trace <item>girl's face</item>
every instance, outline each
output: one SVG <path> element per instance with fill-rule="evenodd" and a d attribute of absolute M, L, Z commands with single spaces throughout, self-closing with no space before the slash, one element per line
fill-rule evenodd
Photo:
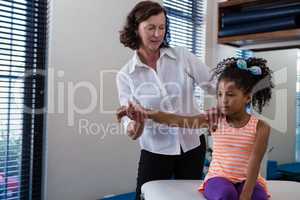
<path fill-rule="evenodd" d="M 143 48 L 147 50 L 153 51 L 157 51 L 162 43 L 163 42 L 166 30 L 165 31 L 166 23 L 166 18 L 164 13 L 163 12 L 159 14 L 152 16 L 146 20 L 140 23 L 138 27 L 138 34 L 140 38 L 141 42 L 141 44 L 140 48 Z"/>
<path fill-rule="evenodd" d="M 218 107 L 222 113 L 223 114 L 227 116 L 228 116 L 240 113 L 245 112 L 246 106 L 250 101 L 251 99 L 250 95 L 246 94 L 239 88 L 236 85 L 233 81 L 225 80 L 221 80 L 218 85 L 217 97 Z"/>

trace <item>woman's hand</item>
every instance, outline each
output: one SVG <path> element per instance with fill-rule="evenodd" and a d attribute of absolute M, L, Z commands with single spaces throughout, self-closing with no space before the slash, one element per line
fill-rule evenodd
<path fill-rule="evenodd" d="M 144 123 L 145 119 L 147 116 L 147 110 L 145 109 L 141 106 L 137 104 L 135 105 L 130 102 L 128 106 L 121 106 L 121 107 L 117 109 L 116 113 L 118 121 L 120 122 L 122 117 L 127 116 L 132 120 L 128 125 L 127 128 L 127 132 L 130 138 L 134 140 L 135 140 L 141 136 L 143 132 L 144 127 Z"/>
<path fill-rule="evenodd" d="M 117 109 L 116 114 L 118 122 L 121 122 L 122 117 L 126 116 L 127 114 L 127 106 L 121 106 L 121 107 Z"/>
<path fill-rule="evenodd" d="M 215 108 L 213 108 L 206 110 L 206 120 L 208 121 L 209 125 L 209 130 L 213 132 L 216 131 L 217 127 L 218 127 L 218 123 L 220 119 L 221 118 L 223 117 L 221 113 L 218 109 L 214 107 Z"/>
<path fill-rule="evenodd" d="M 144 127 L 144 121 L 140 122 L 134 121 L 132 121 L 128 124 L 127 129 L 127 133 L 129 137 L 133 140 L 136 140 L 137 139 L 142 135 Z"/>
<path fill-rule="evenodd" d="M 144 108 L 140 105 L 138 104 L 132 104 L 130 101 L 128 106 L 121 106 L 121 107 L 117 109 L 116 114 L 118 122 L 120 122 L 122 117 L 126 116 L 130 118 L 132 120 L 140 122 L 147 118 L 147 113 L 151 111 Z"/>

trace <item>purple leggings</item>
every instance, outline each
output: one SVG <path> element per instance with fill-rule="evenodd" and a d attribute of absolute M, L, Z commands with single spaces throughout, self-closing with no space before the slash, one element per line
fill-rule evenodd
<path fill-rule="evenodd" d="M 234 184 L 225 178 L 221 177 L 215 177 L 208 180 L 205 185 L 204 194 L 207 200 L 238 200 L 240 195 L 243 188 L 244 182 Z M 257 183 L 256 184 L 254 188 L 251 200 L 267 200 L 268 196 L 263 187 Z"/>

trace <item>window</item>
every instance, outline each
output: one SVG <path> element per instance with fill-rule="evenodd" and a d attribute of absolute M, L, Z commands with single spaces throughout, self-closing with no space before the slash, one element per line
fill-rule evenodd
<path fill-rule="evenodd" d="M 202 60 L 204 60 L 205 54 L 205 28 L 206 30 L 205 22 L 206 0 L 164 0 L 164 5 L 168 13 L 168 17 L 170 21 L 170 31 L 171 39 L 170 46 L 183 46 L 187 48 L 192 52 L 198 56 Z"/>
<path fill-rule="evenodd" d="M 170 46 L 184 46 L 197 56 L 204 62 L 205 54 L 205 34 L 206 28 L 205 24 L 206 4 L 206 0 L 163 0 L 164 6 L 167 10 L 170 26 L 170 33 L 171 37 Z M 204 106 L 204 99 L 203 90 L 199 87 L 195 85 L 195 91 L 194 93 L 201 110 L 203 110 Z"/>
<path fill-rule="evenodd" d="M 44 106 L 44 84 L 43 71 L 45 67 L 47 7 L 47 0 L 0 0 L 0 106 L 0 199 L 9 199 L 13 200 L 18 199 L 41 199 L 42 150 L 43 128 L 43 112 L 40 112 Z"/>
<path fill-rule="evenodd" d="M 296 97 L 296 161 L 299 162 L 300 162 L 300 50 L 298 50 L 297 61 L 297 74 Z"/>

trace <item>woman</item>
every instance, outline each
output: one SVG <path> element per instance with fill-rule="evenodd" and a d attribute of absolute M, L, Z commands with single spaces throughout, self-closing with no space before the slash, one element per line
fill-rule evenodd
<path fill-rule="evenodd" d="M 202 63 L 192 54 L 187 50 L 183 48 L 171 48 L 168 44 L 169 35 L 168 22 L 165 9 L 160 4 L 150 1 L 142 1 L 136 5 L 128 15 L 124 28 L 120 32 L 120 41 L 124 46 L 134 50 L 134 55 L 128 62 L 119 72 L 117 76 L 117 83 L 120 105 L 128 105 L 128 101 L 134 101 L 147 108 L 159 109 L 170 112 L 175 112 L 179 114 L 193 114 L 197 113 L 196 106 L 193 96 L 193 85 L 195 83 L 209 90 L 209 74 L 207 66 Z M 173 178 L 178 179 L 201 179 L 206 149 L 204 135 L 200 136 L 201 143 L 197 131 L 191 129 L 177 128 L 172 128 L 142 119 L 133 121 L 125 117 L 122 120 L 127 134 L 135 141 L 138 137 L 142 149 L 138 169 L 136 195 L 136 199 L 139 199 L 142 185 L 148 181 Z"/>

